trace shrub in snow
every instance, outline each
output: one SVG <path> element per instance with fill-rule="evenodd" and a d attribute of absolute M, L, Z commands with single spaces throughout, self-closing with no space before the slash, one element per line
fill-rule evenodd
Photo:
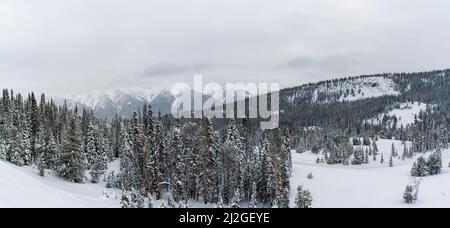
<path fill-rule="evenodd" d="M 411 171 L 411 175 L 414 177 L 421 177 L 426 176 L 426 166 L 427 166 L 425 158 L 421 157 L 419 157 L 417 161 L 414 163 Z"/>
<path fill-rule="evenodd" d="M 404 201 L 408 204 L 411 204 L 418 200 L 419 191 L 420 187 L 421 179 L 416 179 L 413 185 L 409 185 L 407 186 L 403 195 L 403 197 Z"/>
<path fill-rule="evenodd" d="M 309 173 L 307 177 L 307 178 L 311 180 L 311 179 L 315 178 L 314 177 L 312 173 Z"/>
<path fill-rule="evenodd" d="M 441 173 L 442 165 L 442 159 L 441 152 L 439 151 L 437 151 L 431 155 L 428 159 L 427 164 L 427 170 L 430 176 L 431 175 L 436 175 Z"/>
<path fill-rule="evenodd" d="M 295 202 L 297 208 L 309 208 L 313 205 L 312 204 L 313 199 L 311 194 L 310 191 L 306 190 L 303 189 L 303 186 L 298 186 L 297 191 L 297 196 Z"/>
<path fill-rule="evenodd" d="M 404 201 L 408 204 L 412 204 L 415 201 L 414 196 L 414 187 L 410 185 L 407 185 L 407 186 L 403 195 L 403 197 Z"/>
<path fill-rule="evenodd" d="M 442 165 L 442 161 L 441 152 L 439 151 L 435 151 L 427 160 L 423 157 L 419 157 L 418 160 L 414 164 L 411 171 L 411 175 L 414 177 L 423 177 L 429 175 L 435 175 L 440 174 L 443 166 Z"/>
<path fill-rule="evenodd" d="M 352 161 L 352 165 L 360 165 L 364 163 L 364 151 L 360 149 L 356 149 L 354 152 L 354 159 Z"/>

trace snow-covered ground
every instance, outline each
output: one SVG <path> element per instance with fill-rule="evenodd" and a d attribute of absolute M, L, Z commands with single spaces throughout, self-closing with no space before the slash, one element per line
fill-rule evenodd
<path fill-rule="evenodd" d="M 401 155 L 403 151 L 403 147 L 399 141 L 389 140 L 380 140 L 377 144 L 380 150 L 384 155 L 385 162 L 382 165 L 379 160 L 368 165 L 354 166 L 332 166 L 325 164 L 315 164 L 317 156 L 310 153 L 297 154 L 293 153 L 293 161 L 294 169 L 291 181 L 292 186 L 291 203 L 293 204 L 297 193 L 296 189 L 298 185 L 302 185 L 307 189 L 311 191 L 314 198 L 313 207 L 318 208 L 349 208 L 360 207 L 364 208 L 431 207 L 450 207 L 450 168 L 447 166 L 450 160 L 450 150 L 443 151 L 444 165 L 442 174 L 423 178 L 420 188 L 419 198 L 416 204 L 409 205 L 404 203 L 402 198 L 406 185 L 410 184 L 415 180 L 410 176 L 410 172 L 413 162 L 417 159 L 410 159 L 403 161 L 399 158 L 394 160 L 394 167 L 389 167 L 389 159 L 391 152 L 392 143 L 394 143 L 397 151 Z M 314 178 L 310 180 L 306 177 L 309 173 L 313 174 Z"/>
<path fill-rule="evenodd" d="M 415 123 L 414 122 L 416 114 L 418 116 L 421 111 L 425 111 L 427 108 L 427 104 L 423 103 L 415 102 L 413 102 L 409 103 L 403 103 L 397 106 L 398 107 L 393 107 L 389 112 L 381 114 L 375 118 L 372 119 L 367 122 L 374 124 L 380 124 L 384 116 L 385 115 L 389 117 L 397 117 L 397 123 L 396 127 L 399 128 L 403 125 L 405 127 L 408 125 Z M 393 122 L 389 124 L 393 125 Z"/>
<path fill-rule="evenodd" d="M 49 208 L 104 208 L 119 207 L 119 200 L 115 200 L 115 196 L 109 199 L 103 195 L 104 183 L 96 184 L 78 184 L 67 182 L 51 174 L 44 178 L 40 177 L 35 169 L 31 167 L 18 167 L 11 164 L 0 161 L 0 208 L 18 208 L 40 208 L 44 207 Z"/>
<path fill-rule="evenodd" d="M 307 189 L 311 191 L 314 198 L 313 207 L 320 208 L 344 208 L 361 207 L 365 208 L 400 207 L 450 207 L 450 168 L 446 167 L 450 160 L 450 150 L 443 151 L 444 165 L 442 174 L 424 178 L 420 190 L 419 199 L 416 204 L 410 205 L 405 204 L 402 198 L 405 187 L 414 180 L 410 175 L 410 170 L 415 159 L 410 159 L 403 161 L 399 158 L 394 159 L 394 167 L 389 167 L 389 159 L 393 142 L 399 155 L 403 154 L 403 145 L 400 141 L 380 139 L 377 143 L 380 152 L 384 157 L 384 163 L 380 164 L 380 155 L 376 161 L 371 160 L 370 164 L 358 166 L 346 166 L 340 165 L 332 166 L 325 164 L 316 164 L 317 155 L 311 153 L 293 154 L 293 163 L 294 169 L 291 181 L 292 186 L 291 203 L 294 204 L 297 186 L 302 185 Z M 120 193 L 113 191 L 108 192 L 109 198 L 104 195 L 104 183 L 94 184 L 87 183 L 83 184 L 78 184 L 67 182 L 51 174 L 44 178 L 38 176 L 35 168 L 29 167 L 19 167 L 0 161 L 0 207 L 48 207 L 103 208 L 120 207 Z M 214 205 L 205 205 L 193 202 L 190 207 L 214 207 Z M 110 164 L 110 170 L 117 170 L 118 162 Z M 306 177 L 310 172 L 315 177 L 311 180 Z M 155 207 L 159 207 L 162 202 L 155 202 Z M 244 202 L 243 207 L 247 206 Z"/>

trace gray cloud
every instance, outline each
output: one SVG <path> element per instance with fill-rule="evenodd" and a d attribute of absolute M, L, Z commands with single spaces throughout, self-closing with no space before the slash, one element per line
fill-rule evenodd
<path fill-rule="evenodd" d="M 320 69 L 321 71 L 336 72 L 336 73 L 341 72 L 345 72 L 364 62 L 362 61 L 358 53 L 350 53 L 343 55 L 334 55 L 319 57 L 303 56 L 295 57 L 280 65 L 277 68 L 281 70 L 293 70 L 316 69 Z"/>
<path fill-rule="evenodd" d="M 442 28 L 450 28 L 449 0 L 339 0 L 283 0 L 283 4 L 275 0 L 189 0 L 71 0 L 38 0 L 34 1 L 18 0 L 1 0 L 0 5 L 0 78 L 3 87 L 47 91 L 52 93 L 83 92 L 95 89 L 106 89 L 111 87 L 156 86 L 164 79 L 177 81 L 188 80 L 193 73 L 204 73 L 206 80 L 222 83 L 229 81 L 276 81 L 285 87 L 334 77 L 382 72 L 431 70 L 449 67 L 450 51 L 450 31 Z M 149 63 L 164 63 L 150 66 Z"/>
<path fill-rule="evenodd" d="M 149 78 L 165 76 L 178 75 L 182 74 L 192 76 L 191 74 L 196 74 L 201 73 L 212 68 L 212 64 L 203 63 L 191 65 L 186 65 L 171 63 L 161 63 L 159 64 L 153 65 L 147 68 L 144 72 L 143 76 Z"/>

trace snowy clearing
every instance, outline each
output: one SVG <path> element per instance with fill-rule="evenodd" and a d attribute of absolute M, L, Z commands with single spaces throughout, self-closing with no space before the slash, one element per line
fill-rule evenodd
<path fill-rule="evenodd" d="M 420 189 L 419 198 L 416 204 L 409 205 L 403 202 L 403 195 L 406 185 L 411 184 L 414 179 L 410 176 L 410 171 L 415 159 L 411 159 L 403 161 L 400 159 L 394 159 L 394 167 L 389 167 L 389 158 L 391 151 L 392 143 L 395 143 L 397 151 L 401 154 L 402 152 L 401 142 L 392 140 L 380 140 L 377 144 L 380 150 L 384 155 L 385 161 L 382 165 L 379 160 L 375 162 L 371 161 L 371 164 L 358 166 L 341 166 L 343 165 L 332 166 L 324 164 L 315 164 L 315 160 L 317 156 L 310 153 L 298 154 L 293 154 L 293 175 L 291 179 L 292 190 L 291 195 L 291 204 L 293 205 L 295 199 L 297 185 L 303 185 L 307 189 L 311 191 L 314 198 L 313 207 L 318 208 L 365 208 L 432 207 L 450 207 L 450 169 L 447 165 L 450 160 L 450 150 L 443 151 L 444 167 L 441 174 L 436 176 L 424 177 Z M 308 173 L 312 173 L 314 178 L 311 180 L 307 178 Z"/>
<path fill-rule="evenodd" d="M 40 177 L 35 169 L 31 167 L 18 167 L 11 164 L 0 161 L 0 207 L 5 208 L 70 208 L 106 208 L 119 207 L 119 201 L 114 199 L 108 199 L 103 195 L 104 183 L 96 184 L 78 184 L 67 182 L 51 174 L 44 178 Z"/>
<path fill-rule="evenodd" d="M 384 116 L 387 115 L 386 116 L 391 118 L 396 117 L 397 119 L 397 123 L 396 128 L 400 128 L 402 126 L 407 127 L 405 126 L 410 125 L 414 123 L 416 114 L 418 116 L 421 111 L 425 111 L 427 108 L 427 104 L 417 102 L 414 102 L 410 103 L 403 103 L 396 106 L 398 107 L 393 107 L 390 111 L 385 114 L 381 114 L 375 118 L 372 119 L 366 122 L 373 124 L 380 124 L 382 121 Z M 393 124 L 391 120 L 389 123 L 392 128 Z"/>

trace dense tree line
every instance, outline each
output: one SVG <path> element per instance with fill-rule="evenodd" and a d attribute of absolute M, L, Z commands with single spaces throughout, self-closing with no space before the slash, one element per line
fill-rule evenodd
<path fill-rule="evenodd" d="M 121 124 L 121 141 L 118 153 L 122 156 L 121 163 L 121 186 L 125 191 L 138 192 L 146 197 L 151 197 L 157 200 L 165 198 L 180 205 L 186 205 L 191 201 L 198 201 L 208 204 L 227 204 L 234 207 L 257 205 L 284 207 L 289 207 L 290 185 L 289 181 L 292 167 L 288 136 L 280 129 L 261 131 L 254 131 L 247 120 L 230 120 L 219 129 L 214 129 L 212 121 L 205 118 L 199 121 L 184 121 L 174 120 L 167 117 L 154 116 L 151 107 L 146 107 L 147 114 L 140 115 L 135 111 L 132 119 Z"/>
<path fill-rule="evenodd" d="M 150 199 L 167 201 L 167 207 L 174 205 L 188 205 L 190 201 L 202 202 L 206 204 L 227 204 L 235 207 L 264 205 L 268 206 L 289 207 L 291 160 L 288 134 L 280 129 L 256 131 L 248 120 L 230 120 L 218 127 L 214 127 L 212 121 L 205 118 L 201 120 L 176 120 L 154 113 L 151 107 L 147 105 L 139 110 L 135 110 L 131 119 L 115 117 L 110 122 L 96 118 L 89 110 L 80 110 L 76 107 L 72 109 L 66 105 L 58 106 L 51 100 L 47 100 L 43 94 L 38 100 L 32 92 L 26 98 L 5 89 L 0 102 L 0 159 L 7 161 L 19 166 L 36 165 L 41 175 L 51 172 L 69 181 L 80 183 L 88 181 L 97 183 L 104 179 L 108 187 L 121 189 L 124 193 L 122 201 L 124 207 L 136 207 L 149 206 Z M 120 173 L 107 173 L 108 163 L 115 159 L 120 159 Z"/>

